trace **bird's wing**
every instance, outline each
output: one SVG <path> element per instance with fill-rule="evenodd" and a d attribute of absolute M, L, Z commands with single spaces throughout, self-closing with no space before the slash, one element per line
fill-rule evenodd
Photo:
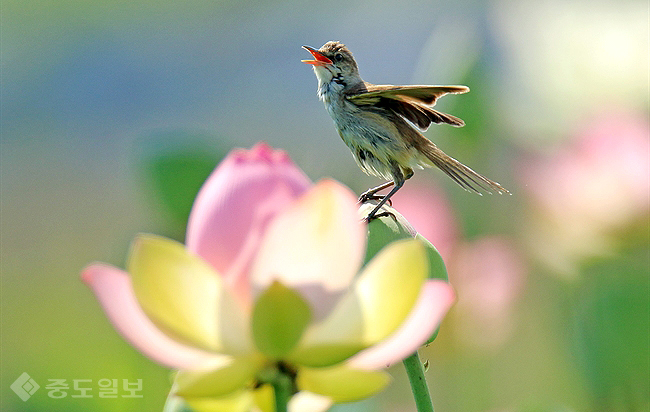
<path fill-rule="evenodd" d="M 373 104 L 383 97 L 391 99 L 409 98 L 428 106 L 433 106 L 438 98 L 446 94 L 460 94 L 469 92 L 469 88 L 465 86 L 438 86 L 416 85 L 403 86 L 387 85 L 374 85 L 369 83 L 365 83 L 365 90 L 361 92 L 349 97 L 349 99 L 357 104 Z"/>
<path fill-rule="evenodd" d="M 384 108 L 393 111 L 411 122 L 424 131 L 433 123 L 445 123 L 459 127 L 464 125 L 463 119 L 437 111 L 431 108 L 439 97 L 451 93 L 455 94 L 468 92 L 469 88 L 462 86 L 408 86 L 376 85 L 365 83 L 363 88 L 357 91 L 353 91 L 346 98 L 357 105 L 371 105 Z"/>

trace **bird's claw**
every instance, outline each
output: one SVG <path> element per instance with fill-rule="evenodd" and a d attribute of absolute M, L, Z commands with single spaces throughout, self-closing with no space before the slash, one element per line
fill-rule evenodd
<path fill-rule="evenodd" d="M 387 211 L 383 211 L 383 212 L 368 215 L 362 220 L 367 224 L 371 222 L 371 221 L 381 217 L 390 217 L 397 221 L 397 217 L 392 213 Z"/>
<path fill-rule="evenodd" d="M 359 196 L 358 201 L 359 204 L 363 204 L 369 201 L 373 200 L 377 201 L 381 201 L 385 196 L 376 194 L 371 192 L 365 192 Z M 392 206 L 392 200 L 388 199 L 386 203 L 390 206 Z"/>
<path fill-rule="evenodd" d="M 358 199 L 358 203 L 362 204 L 367 202 L 370 200 L 377 200 L 378 196 L 374 192 L 370 191 L 366 191 L 360 195 Z"/>

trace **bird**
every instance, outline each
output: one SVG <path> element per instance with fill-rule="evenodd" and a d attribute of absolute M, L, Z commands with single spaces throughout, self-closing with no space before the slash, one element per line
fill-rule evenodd
<path fill-rule="evenodd" d="M 359 167 L 367 174 L 386 179 L 385 183 L 367 190 L 358 199 L 362 203 L 372 200 L 379 201 L 365 219 L 368 222 L 381 215 L 380 210 L 414 173 L 414 168 L 437 167 L 464 189 L 479 194 L 483 192 L 505 194 L 511 193 L 498 183 L 486 178 L 445 153 L 422 134 L 433 123 L 462 127 L 466 123 L 458 117 L 432 109 L 440 97 L 449 94 L 461 94 L 469 92 L 469 88 L 461 85 L 438 86 L 434 85 L 378 85 L 364 81 L 360 76 L 358 66 L 350 50 L 339 41 L 329 41 L 319 49 L 302 45 L 314 58 L 301 61 L 312 66 L 318 81 L 318 96 L 323 102 L 341 138 L 349 148 Z M 376 194 L 392 186 L 391 190 L 383 197 Z"/>

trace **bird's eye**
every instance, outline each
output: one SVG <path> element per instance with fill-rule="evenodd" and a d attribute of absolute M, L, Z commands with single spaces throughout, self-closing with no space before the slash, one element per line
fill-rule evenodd
<path fill-rule="evenodd" d="M 343 55 L 341 53 L 337 53 L 336 55 L 335 53 L 334 59 L 335 61 L 339 62 L 343 60 Z"/>

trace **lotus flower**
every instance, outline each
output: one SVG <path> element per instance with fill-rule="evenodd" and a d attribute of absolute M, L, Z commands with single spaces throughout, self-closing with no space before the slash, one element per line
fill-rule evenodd
<path fill-rule="evenodd" d="M 334 180 L 325 180 L 313 185 L 285 154 L 260 143 L 250 150 L 237 150 L 228 155 L 207 180 L 196 199 L 188 224 L 186 245 L 155 235 L 138 235 L 132 244 L 126 270 L 100 263 L 92 264 L 83 270 L 82 278 L 91 288 L 114 326 L 133 346 L 152 359 L 177 371 L 171 396 L 184 398 L 195 410 L 255 410 L 273 398 L 263 376 L 280 368 L 293 374 L 299 392 L 293 410 L 322 410 L 334 402 L 358 400 L 378 392 L 390 381 L 388 375 L 380 369 L 413 353 L 429 338 L 454 300 L 453 290 L 445 281 L 429 278 L 426 244 L 417 239 L 404 239 L 387 245 L 365 265 L 367 227 L 359 219 L 355 194 Z"/>
<path fill-rule="evenodd" d="M 477 349 L 497 349 L 503 346 L 511 336 L 516 322 L 515 305 L 523 290 L 526 278 L 527 269 L 512 240 L 505 236 L 493 235 L 480 237 L 471 241 L 463 241 L 457 245 L 450 267 L 451 276 L 460 297 L 455 309 L 458 339 L 464 344 Z"/>
<path fill-rule="evenodd" d="M 650 205 L 650 162 L 648 156 L 650 149 L 650 126 L 646 118 L 625 112 L 617 112 L 601 116 L 588 124 L 575 139 L 550 156 L 538 156 L 521 163 L 519 176 L 536 208 L 535 220 L 529 231 L 529 240 L 532 250 L 538 258 L 561 274 L 570 277 L 578 273 L 579 262 L 588 257 L 609 254 L 617 245 L 611 233 L 641 219 L 646 219 Z"/>

